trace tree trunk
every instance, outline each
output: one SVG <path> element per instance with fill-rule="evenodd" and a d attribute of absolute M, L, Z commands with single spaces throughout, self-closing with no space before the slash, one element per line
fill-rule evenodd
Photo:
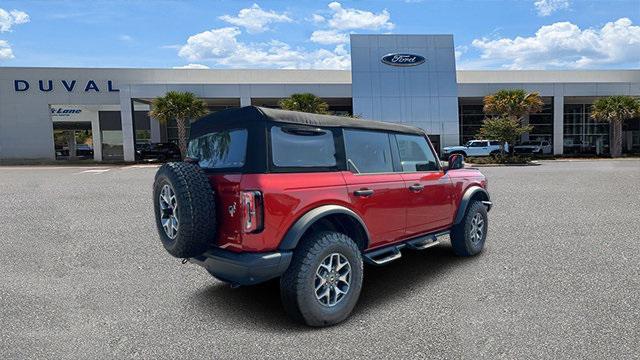
<path fill-rule="evenodd" d="M 612 157 L 620 157 L 622 152 L 622 122 L 618 120 L 614 120 L 616 121 L 612 121 L 611 126 L 612 134 L 611 138 L 610 151 Z"/>
<path fill-rule="evenodd" d="M 187 151 L 187 145 L 188 141 L 187 136 L 187 119 L 176 119 L 178 134 L 178 138 L 179 146 L 181 154 L 181 158 L 184 159 L 186 157 Z"/>

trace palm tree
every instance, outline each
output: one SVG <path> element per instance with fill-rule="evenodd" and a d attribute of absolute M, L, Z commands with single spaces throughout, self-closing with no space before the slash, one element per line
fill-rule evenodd
<path fill-rule="evenodd" d="M 328 109 L 328 104 L 320 98 L 313 94 L 309 93 L 299 93 L 293 94 L 290 97 L 279 100 L 279 105 L 282 109 L 289 110 L 320 114 L 326 114 Z"/>
<path fill-rule="evenodd" d="M 517 133 L 522 134 L 527 133 L 533 129 L 522 124 L 523 118 L 530 114 L 540 112 L 544 105 L 539 93 L 535 92 L 529 93 L 522 89 L 502 89 L 493 94 L 484 97 L 483 102 L 483 111 L 487 116 L 483 122 L 479 135 L 483 134 L 486 136 L 493 133 L 498 129 L 502 131 L 508 128 L 510 133 Z M 504 138 L 495 138 L 501 141 L 501 154 L 504 154 Z M 509 146 L 510 153 L 513 153 L 513 146 Z M 490 123 L 489 120 L 497 120 Z M 511 142 L 518 139 L 514 138 Z"/>
<path fill-rule="evenodd" d="M 174 118 L 177 124 L 179 148 L 183 157 L 187 154 L 187 126 L 190 121 L 207 114 L 206 104 L 192 93 L 188 92 L 169 91 L 164 96 L 156 98 L 152 101 L 149 116 L 156 119 L 160 122 L 165 124 Z"/>
<path fill-rule="evenodd" d="M 529 93 L 522 89 L 502 89 L 491 95 L 484 97 L 484 107 L 483 109 L 485 114 L 491 114 L 520 121 L 527 115 L 541 111 L 544 105 L 539 93 L 535 92 Z"/>
<path fill-rule="evenodd" d="M 625 121 L 633 118 L 640 117 L 640 100 L 629 96 L 620 95 L 618 96 L 611 96 L 599 99 L 594 102 L 590 116 L 595 120 L 609 122 L 612 136 L 611 137 L 610 152 L 612 157 L 617 157 L 621 156 L 622 150 L 622 126 Z"/>

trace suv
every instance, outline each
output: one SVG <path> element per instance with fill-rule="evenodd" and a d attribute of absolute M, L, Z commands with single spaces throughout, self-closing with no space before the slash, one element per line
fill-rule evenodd
<path fill-rule="evenodd" d="M 163 162 L 169 160 L 181 160 L 181 155 L 179 147 L 174 143 L 169 142 L 167 143 L 146 143 L 136 144 L 136 160 L 155 160 Z"/>
<path fill-rule="evenodd" d="M 357 302 L 363 282 L 363 263 L 383 265 L 399 258 L 403 249 L 423 250 L 438 244 L 444 236 L 449 235 L 454 252 L 462 256 L 476 255 L 482 250 L 487 234 L 487 213 L 491 207 L 486 178 L 476 169 L 465 168 L 460 155 L 451 156 L 448 168 L 442 167 L 424 131 L 414 127 L 359 119 L 277 110 L 250 106 L 211 114 L 191 124 L 188 158 L 183 162 L 168 163 L 160 167 L 155 177 L 153 196 L 158 233 L 165 248 L 172 255 L 203 267 L 216 278 L 234 285 L 251 285 L 279 278 L 284 308 L 292 318 L 312 326 L 324 326 L 337 323 L 348 317 Z"/>
<path fill-rule="evenodd" d="M 518 145 L 514 146 L 514 152 L 518 154 L 535 154 L 542 155 L 551 154 L 553 150 L 551 145 L 548 141 L 540 140 L 534 141 L 525 141 Z"/>
<path fill-rule="evenodd" d="M 465 145 L 461 146 L 455 146 L 445 147 L 443 150 L 443 155 L 446 156 L 453 154 L 459 154 L 465 156 L 469 156 L 478 157 L 483 156 L 496 155 L 500 153 L 500 141 L 490 140 L 469 140 Z M 508 144 L 505 143 L 505 151 L 508 151 Z"/>

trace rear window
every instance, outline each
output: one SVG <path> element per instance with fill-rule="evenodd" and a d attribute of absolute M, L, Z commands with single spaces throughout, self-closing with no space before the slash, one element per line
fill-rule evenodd
<path fill-rule="evenodd" d="M 200 137 L 191 140 L 188 146 L 187 156 L 199 160 L 199 166 L 203 168 L 213 169 L 230 168 L 239 168 L 244 166 L 247 146 L 247 139 L 248 133 L 246 129 L 238 129 L 234 130 L 227 130 L 210 133 Z"/>
<path fill-rule="evenodd" d="M 317 128 L 289 127 L 273 126 L 270 131 L 272 156 L 273 165 L 277 167 L 320 167 L 324 168 L 336 166 L 336 150 L 333 132 Z"/>

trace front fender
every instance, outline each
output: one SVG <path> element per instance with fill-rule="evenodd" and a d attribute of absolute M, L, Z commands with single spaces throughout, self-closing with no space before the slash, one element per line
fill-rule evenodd
<path fill-rule="evenodd" d="M 313 209 L 307 212 L 296 221 L 287 232 L 279 246 L 279 250 L 293 250 L 296 246 L 306 231 L 312 225 L 317 221 L 329 215 L 338 214 L 348 215 L 358 221 L 364 230 L 366 234 L 367 239 L 370 239 L 368 230 L 363 220 L 353 211 L 345 207 L 337 205 L 325 205 Z"/>
<path fill-rule="evenodd" d="M 486 190 L 479 186 L 470 186 L 465 192 L 460 202 L 454 221 L 454 226 L 460 223 L 464 218 L 466 211 L 474 196 L 479 198 L 487 207 L 487 211 L 491 210 L 492 204 L 489 194 Z"/>

